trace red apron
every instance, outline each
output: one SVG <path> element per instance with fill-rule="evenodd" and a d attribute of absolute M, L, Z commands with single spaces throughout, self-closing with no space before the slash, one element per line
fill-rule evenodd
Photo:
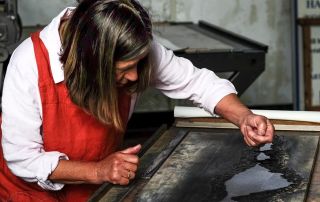
<path fill-rule="evenodd" d="M 43 120 L 42 131 L 44 147 L 45 151 L 58 151 L 66 154 L 70 160 L 93 161 L 98 161 L 104 158 L 108 155 L 120 149 L 122 142 L 123 134 L 116 133 L 112 127 L 105 126 L 92 116 L 86 113 L 72 102 L 68 96 L 68 92 L 64 82 L 55 84 L 52 76 L 47 49 L 39 37 L 39 32 L 32 34 L 31 38 L 33 42 L 38 69 L 39 78 L 38 82 L 42 104 Z M 80 184 L 82 185 L 67 185 L 60 191 L 48 191 L 41 188 L 35 183 L 30 183 L 26 182 L 12 174 L 8 168 L 3 158 L 2 146 L 0 148 L 0 201 L 28 201 L 32 202 L 39 201 L 86 201 L 90 196 L 98 187 L 98 185 Z M 120 112 L 122 120 L 127 123 L 130 106 L 130 96 L 123 92 L 119 94 L 119 100 Z"/>

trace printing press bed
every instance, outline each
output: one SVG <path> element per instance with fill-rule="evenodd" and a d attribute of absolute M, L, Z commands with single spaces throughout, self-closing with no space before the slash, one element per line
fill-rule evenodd
<path fill-rule="evenodd" d="M 308 122 L 272 120 L 275 125 L 276 133 L 273 143 L 255 148 L 246 146 L 239 130 L 233 125 L 220 118 L 193 118 L 185 119 L 177 118 L 174 125 L 167 129 L 164 125 L 146 141 L 140 154 L 140 163 L 136 178 L 127 186 L 112 185 L 108 183 L 102 185 L 91 198 L 90 201 L 190 201 L 320 201 L 320 165 L 319 148 L 320 124 Z"/>

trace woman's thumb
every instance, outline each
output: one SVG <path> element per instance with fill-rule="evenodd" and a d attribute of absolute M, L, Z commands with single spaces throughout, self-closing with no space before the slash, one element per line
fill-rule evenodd
<path fill-rule="evenodd" d="M 138 145 L 131 147 L 130 147 L 126 149 L 121 151 L 121 153 L 128 154 L 136 154 L 140 151 L 141 147 L 141 146 L 139 143 Z"/>

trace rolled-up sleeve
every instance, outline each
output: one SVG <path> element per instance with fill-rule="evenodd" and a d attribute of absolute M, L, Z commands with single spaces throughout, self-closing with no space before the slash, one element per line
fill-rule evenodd
<path fill-rule="evenodd" d="M 44 189 L 51 190 L 60 190 L 65 185 L 58 183 L 54 183 L 47 179 L 57 166 L 60 159 L 69 159 L 65 154 L 58 152 L 45 152 L 43 146 L 43 141 L 40 129 L 42 125 L 42 120 L 40 98 L 38 87 L 38 76 L 34 56 L 32 49 L 28 51 L 32 45 L 30 45 L 31 41 L 26 41 L 20 50 L 24 53 L 19 52 L 19 58 L 15 57 L 15 52 L 12 57 L 16 63 L 14 64 L 10 63 L 8 66 L 4 84 L 2 100 L 2 145 L 4 157 L 11 172 L 17 176 L 29 182 L 35 182 Z"/>
<path fill-rule="evenodd" d="M 213 114 L 215 107 L 220 100 L 225 96 L 232 93 L 237 93 L 232 83 L 228 80 L 219 78 L 214 72 L 204 68 L 200 69 L 196 67 L 188 60 L 184 58 L 175 56 L 173 52 L 165 48 L 157 42 L 153 42 L 151 54 L 154 69 L 153 74 L 153 85 L 167 96 L 174 99 L 190 99 L 196 106 L 200 107 Z"/>

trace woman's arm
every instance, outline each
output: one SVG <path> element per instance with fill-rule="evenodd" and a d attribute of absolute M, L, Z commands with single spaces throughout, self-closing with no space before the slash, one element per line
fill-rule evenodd
<path fill-rule="evenodd" d="M 250 146 L 256 146 L 260 144 L 272 142 L 274 134 L 274 127 L 270 121 L 266 117 L 254 114 L 244 105 L 243 105 L 235 94 L 229 94 L 223 98 L 219 101 L 215 108 L 215 112 L 239 127 L 244 137 L 245 142 Z"/>
<path fill-rule="evenodd" d="M 219 114 L 228 120 L 240 127 L 241 132 L 244 134 L 244 138 L 247 144 L 253 146 L 260 144 L 260 143 L 271 142 L 273 137 L 273 126 L 269 120 L 266 117 L 255 115 L 244 105 L 240 101 L 237 97 L 235 88 L 230 81 L 220 78 L 211 71 L 207 69 L 201 69 L 197 68 L 187 59 L 175 56 L 172 51 L 166 49 L 155 41 L 152 50 L 152 55 L 154 59 L 155 66 L 154 75 L 154 86 L 162 91 L 166 96 L 176 99 L 190 99 L 196 106 L 203 108 L 212 114 L 215 112 Z"/>
<path fill-rule="evenodd" d="M 4 83 L 2 99 L 2 145 L 4 157 L 11 172 L 24 180 L 30 182 L 35 182 L 44 189 L 53 190 L 61 190 L 64 184 L 52 183 L 48 177 L 61 159 L 69 158 L 64 154 L 56 151 L 48 152 L 44 151 L 42 135 L 41 136 L 42 112 L 41 103 L 38 86 L 38 73 L 33 50 L 33 46 L 30 38 L 28 38 L 15 50 L 8 65 Z"/>
<path fill-rule="evenodd" d="M 124 185 L 128 184 L 130 180 L 135 178 L 135 174 L 137 170 L 139 159 L 137 155 L 141 148 L 141 145 L 137 145 L 126 149 L 112 154 L 108 156 L 104 159 L 98 162 L 71 161 L 67 160 L 60 160 L 58 165 L 53 172 L 49 177 L 50 180 L 67 184 L 78 184 L 82 183 L 99 184 L 106 182 L 110 182 L 116 184 Z"/>
<path fill-rule="evenodd" d="M 216 105 L 222 98 L 231 93 L 237 93 L 231 82 L 225 79 L 221 79 L 213 72 L 204 68 L 200 69 L 196 67 L 188 60 L 184 58 L 175 56 L 171 50 L 167 50 L 161 45 L 154 41 L 151 54 L 154 62 L 153 79 L 153 86 L 158 89 L 167 96 L 174 99 L 187 99 L 192 101 L 195 105 L 204 109 L 212 114 Z"/>

